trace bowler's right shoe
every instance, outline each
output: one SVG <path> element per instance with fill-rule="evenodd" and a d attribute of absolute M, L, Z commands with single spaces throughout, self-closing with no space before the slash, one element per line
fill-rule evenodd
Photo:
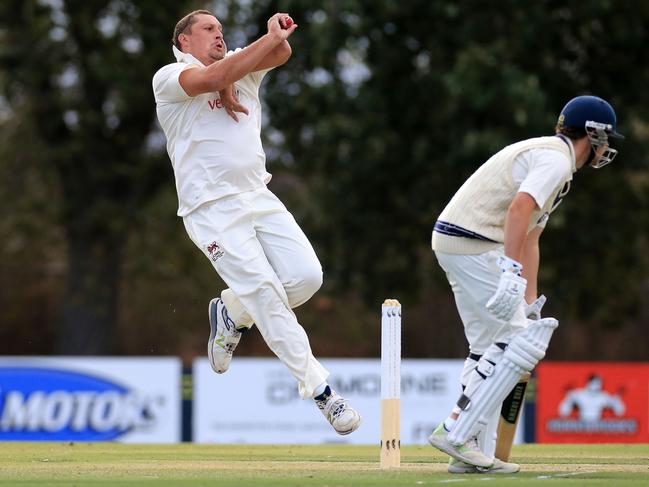
<path fill-rule="evenodd" d="M 326 418 L 338 434 L 343 435 L 349 434 L 356 430 L 360 425 L 362 421 L 360 414 L 349 405 L 346 400 L 341 397 L 336 391 L 330 389 L 330 395 L 323 394 L 323 399 L 315 399 L 316 404 Z"/>
<path fill-rule="evenodd" d="M 241 332 L 237 331 L 234 322 L 229 316 L 226 308 L 223 302 L 220 298 L 215 298 L 210 303 L 208 309 L 210 328 L 210 336 L 208 342 L 208 356 L 211 367 L 217 373 L 221 374 L 228 370 L 235 349 L 241 338 Z"/>
<path fill-rule="evenodd" d="M 464 444 L 460 445 L 452 444 L 448 439 L 448 431 L 445 429 L 443 421 L 433 432 L 428 438 L 429 443 L 434 447 L 440 450 L 454 458 L 462 462 L 478 467 L 483 467 L 487 468 L 492 467 L 494 463 L 494 459 L 488 457 L 481 452 L 475 439 L 471 439 Z"/>
<path fill-rule="evenodd" d="M 458 474 L 512 474 L 520 471 L 520 465 L 513 463 L 505 462 L 496 458 L 495 458 L 493 466 L 489 468 L 476 467 L 467 463 L 459 461 L 452 457 L 449 459 L 448 471 L 449 473 Z"/>

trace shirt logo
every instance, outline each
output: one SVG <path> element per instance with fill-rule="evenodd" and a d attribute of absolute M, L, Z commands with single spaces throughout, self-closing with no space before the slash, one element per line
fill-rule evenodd
<path fill-rule="evenodd" d="M 219 96 L 219 98 L 215 98 L 207 101 L 210 110 L 221 109 L 223 108 L 223 104 L 220 98 Z M 235 95 L 238 99 L 240 96 L 240 90 L 236 89 L 238 90 L 235 90 Z"/>
<path fill-rule="evenodd" d="M 550 212 L 552 212 L 556 209 L 563 199 L 568 193 L 570 191 L 571 185 L 570 181 L 567 181 L 557 195 L 552 205 Z"/>
<path fill-rule="evenodd" d="M 221 98 L 215 98 L 217 99 L 209 100 L 207 102 L 211 110 L 218 109 L 222 109 L 223 107 L 223 105 L 220 99 Z"/>

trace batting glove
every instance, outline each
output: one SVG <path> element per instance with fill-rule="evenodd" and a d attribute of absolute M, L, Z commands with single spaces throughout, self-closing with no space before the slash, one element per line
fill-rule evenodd
<path fill-rule="evenodd" d="M 544 295 L 540 295 L 534 302 L 530 304 L 525 303 L 525 314 L 528 319 L 536 321 L 541 319 L 541 311 L 543 307 L 547 300 L 547 299 Z"/>
<path fill-rule="evenodd" d="M 497 318 L 504 321 L 510 321 L 518 308 L 523 301 L 527 282 L 520 274 L 522 270 L 522 265 L 516 261 L 505 256 L 499 256 L 497 263 L 502 272 L 496 293 L 492 296 L 486 304 L 486 309 Z"/>

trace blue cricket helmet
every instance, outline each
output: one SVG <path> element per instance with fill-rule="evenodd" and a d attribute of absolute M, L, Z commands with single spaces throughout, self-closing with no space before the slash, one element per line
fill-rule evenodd
<path fill-rule="evenodd" d="M 586 95 L 576 97 L 572 99 L 565 105 L 560 114 L 557 125 L 560 127 L 573 127 L 582 129 L 586 129 L 586 122 L 595 122 L 606 125 L 604 130 L 609 137 L 618 138 L 623 138 L 625 137 L 617 132 L 617 118 L 613 107 L 606 101 L 598 97 Z"/>
<path fill-rule="evenodd" d="M 623 139 L 625 137 L 617 132 L 617 118 L 613 108 L 607 101 L 595 96 L 578 96 L 569 101 L 562 110 L 557 123 L 557 129 L 574 128 L 582 131 L 588 138 L 592 148 L 591 157 L 588 163 L 591 167 L 598 169 L 612 162 L 619 151 L 609 146 L 608 137 Z"/>

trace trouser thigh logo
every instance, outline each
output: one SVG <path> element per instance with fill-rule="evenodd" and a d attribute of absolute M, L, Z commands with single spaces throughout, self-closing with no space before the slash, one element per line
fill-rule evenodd
<path fill-rule="evenodd" d="M 224 253 L 223 249 L 218 245 L 216 241 L 213 241 L 213 242 L 207 245 L 206 248 L 208 254 L 210 259 L 214 262 L 216 262 L 219 258 L 223 257 Z"/>

